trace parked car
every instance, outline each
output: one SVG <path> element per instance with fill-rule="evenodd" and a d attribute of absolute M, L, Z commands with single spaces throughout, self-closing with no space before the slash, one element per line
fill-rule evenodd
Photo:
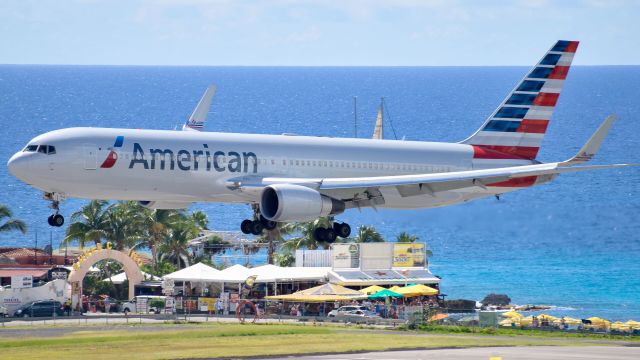
<path fill-rule="evenodd" d="M 35 301 L 24 306 L 15 311 L 13 317 L 43 317 L 64 316 L 64 308 L 62 304 L 58 301 L 52 300 L 46 300 L 42 301 Z"/>
<path fill-rule="evenodd" d="M 126 315 L 129 313 L 152 313 L 159 314 L 165 307 L 160 308 L 159 306 L 153 306 L 156 300 L 160 300 L 163 305 L 167 296 L 141 295 L 142 296 L 137 296 L 122 305 L 122 310 Z"/>
<path fill-rule="evenodd" d="M 342 306 L 329 312 L 328 317 L 334 317 L 347 316 L 356 315 L 355 312 L 359 311 L 365 313 L 370 311 L 364 306 L 358 305 L 345 305 L 347 306 Z"/>

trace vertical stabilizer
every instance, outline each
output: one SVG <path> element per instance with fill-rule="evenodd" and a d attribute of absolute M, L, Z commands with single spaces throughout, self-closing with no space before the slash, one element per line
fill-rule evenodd
<path fill-rule="evenodd" d="M 474 146 L 474 159 L 512 159 L 535 160 L 550 120 L 566 78 L 579 42 L 561 40 L 556 42 L 546 54 L 505 99 L 478 131 L 462 143 Z"/>
<path fill-rule="evenodd" d="M 209 110 L 211 103 L 216 91 L 216 86 L 211 84 L 206 90 L 193 112 L 187 121 L 183 126 L 183 130 L 195 130 L 199 131 L 203 129 Z"/>

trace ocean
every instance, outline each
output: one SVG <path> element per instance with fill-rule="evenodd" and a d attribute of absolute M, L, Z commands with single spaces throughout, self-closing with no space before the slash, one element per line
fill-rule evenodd
<path fill-rule="evenodd" d="M 56 129 L 77 126 L 173 129 L 182 125 L 209 84 L 219 85 L 206 128 L 210 131 L 278 134 L 283 133 L 340 137 L 354 137 L 353 96 L 358 96 L 358 137 L 371 137 L 379 100 L 383 96 L 388 113 L 385 138 L 457 142 L 474 132 L 529 69 L 525 67 L 173 67 L 33 66 L 1 65 L 0 70 L 0 119 L 3 140 L 0 144 L 0 202 L 9 205 L 17 217 L 26 221 L 30 229 L 26 236 L 14 233 L 0 235 L 0 246 L 34 246 L 37 232 L 39 247 L 52 241 L 55 247 L 63 237 L 65 228 L 51 229 L 45 221 L 50 212 L 40 193 L 9 175 L 4 162 L 37 134 Z M 429 264 L 433 273 L 442 277 L 442 291 L 450 298 L 481 299 L 490 292 L 507 293 L 516 304 L 544 304 L 556 306 L 549 314 L 577 317 L 599 316 L 615 320 L 640 319 L 640 167 L 565 174 L 547 185 L 506 194 L 499 200 L 492 198 L 444 208 L 417 210 L 351 210 L 338 218 L 353 225 L 373 225 L 390 241 L 402 230 L 419 236 L 434 252 Z M 572 68 L 538 157 L 542 161 L 558 161 L 573 156 L 608 114 L 620 117 L 593 163 L 640 163 L 638 152 L 640 125 L 640 66 L 576 67 Z M 197 204 L 192 207 L 207 211 L 212 229 L 237 231 L 240 221 L 251 214 L 248 206 L 217 204 Z M 67 217 L 86 202 L 72 198 L 62 204 L 62 211 Z"/>

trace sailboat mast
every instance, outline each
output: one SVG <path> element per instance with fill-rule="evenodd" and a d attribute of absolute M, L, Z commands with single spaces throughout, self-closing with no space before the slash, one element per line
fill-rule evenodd
<path fill-rule="evenodd" d="M 357 138 L 358 137 L 357 132 L 357 119 L 358 121 L 357 112 L 357 97 L 355 96 L 353 97 L 354 111 L 354 130 L 355 138 Z"/>

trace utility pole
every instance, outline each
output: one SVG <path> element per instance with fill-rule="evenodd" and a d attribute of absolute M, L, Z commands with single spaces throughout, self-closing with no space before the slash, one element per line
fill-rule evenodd
<path fill-rule="evenodd" d="M 34 255 L 35 265 L 39 264 L 38 263 L 37 256 L 37 249 L 38 243 L 37 230 L 35 233 L 35 240 Z"/>

